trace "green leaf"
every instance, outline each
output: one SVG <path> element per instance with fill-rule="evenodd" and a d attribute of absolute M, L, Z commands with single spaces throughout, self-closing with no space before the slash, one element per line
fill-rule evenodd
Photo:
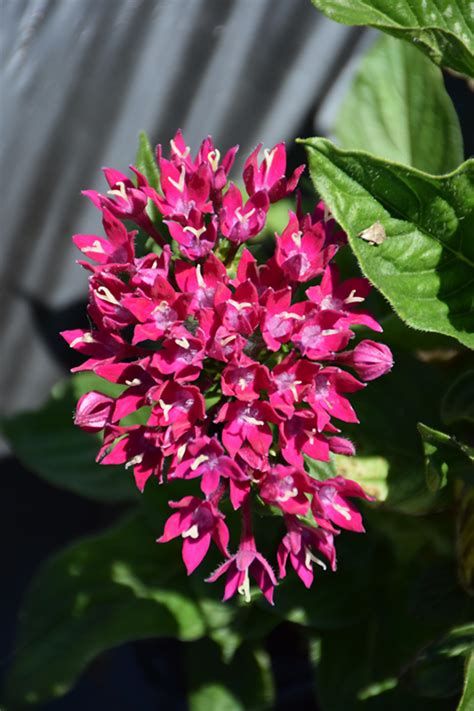
<path fill-rule="evenodd" d="M 416 656 L 415 660 L 404 672 L 404 679 L 411 689 L 421 696 L 429 698 L 443 698 L 458 695 L 462 687 L 463 673 L 463 658 L 474 648 L 474 624 L 467 624 L 451 630 L 441 638 L 425 646 Z"/>
<path fill-rule="evenodd" d="M 441 416 L 446 425 L 450 426 L 463 421 L 474 423 L 474 370 L 469 370 L 459 376 L 446 392 L 442 400 L 441 407 Z"/>
<path fill-rule="evenodd" d="M 154 153 L 149 139 L 147 135 L 143 130 L 139 134 L 139 145 L 135 161 L 135 165 L 140 172 L 144 174 L 150 184 L 153 188 L 157 189 L 159 185 L 159 172 Z"/>
<path fill-rule="evenodd" d="M 273 686 L 269 656 L 259 644 L 243 644 L 230 662 L 226 662 L 222 660 L 218 646 L 209 639 L 204 639 L 185 645 L 185 661 L 187 680 L 188 698 L 190 711 L 208 711 L 212 709 L 220 711 L 261 711 L 272 708 Z"/>
<path fill-rule="evenodd" d="M 414 47 L 390 37 L 382 36 L 363 59 L 358 72 L 339 112 L 335 128 L 336 137 L 343 148 L 365 150 L 390 160 L 398 161 L 433 174 L 447 173 L 457 167 L 464 159 L 461 129 L 454 107 L 446 91 L 441 71 L 436 67 Z"/>
<path fill-rule="evenodd" d="M 69 490 L 88 498 L 101 501 L 115 502 L 136 500 L 138 496 L 131 471 L 125 471 L 123 467 L 98 465 L 95 461 L 100 445 L 99 437 L 81 430 L 73 424 L 73 415 L 77 402 L 81 395 L 90 390 L 96 389 L 109 395 L 117 394 L 117 387 L 90 373 L 80 373 L 55 385 L 50 399 L 44 406 L 35 412 L 19 414 L 2 420 L 1 427 L 4 436 L 23 465 L 53 485 Z"/>
<path fill-rule="evenodd" d="M 457 440 L 454 436 L 449 435 L 419 423 L 418 430 L 422 438 L 425 457 L 425 469 L 427 484 L 431 491 L 436 491 L 448 484 L 448 477 L 461 477 L 474 484 L 474 449 Z"/>
<path fill-rule="evenodd" d="M 405 166 L 383 160 L 359 151 L 342 151 L 325 139 L 314 138 L 302 141 L 307 147 L 311 175 L 317 190 L 345 231 L 363 272 L 388 300 L 401 318 L 414 328 L 453 336 L 469 347 L 474 347 L 474 160 L 468 161 L 451 174 L 435 177 Z M 359 235 L 378 222 L 384 227 L 386 237 L 382 244 L 371 244 Z"/>
<path fill-rule="evenodd" d="M 472 3 L 468 0 L 381 0 L 312 0 L 313 4 L 330 18 L 343 24 L 372 26 L 394 36 L 411 42 L 426 53 L 433 62 L 452 69 L 468 76 L 474 76 L 474 40 Z"/>
<path fill-rule="evenodd" d="M 474 651 L 472 651 L 466 662 L 464 686 L 462 697 L 456 711 L 474 711 Z"/>
<path fill-rule="evenodd" d="M 36 576 L 24 602 L 16 654 L 7 682 L 7 701 L 12 708 L 38 703 L 67 692 L 93 658 L 105 650 L 127 641 L 158 636 L 170 636 L 185 640 L 197 639 L 205 633 L 204 621 L 183 574 L 178 542 L 161 546 L 155 543 L 156 534 L 138 514 L 127 518 L 105 533 L 76 543 L 47 562 Z"/>
<path fill-rule="evenodd" d="M 135 165 L 138 170 L 145 175 L 151 187 L 158 189 L 160 185 L 160 178 L 159 171 L 154 152 L 147 134 L 143 130 L 139 134 L 139 145 L 135 160 Z M 153 201 L 149 198 L 146 210 L 153 223 L 158 224 L 162 222 L 162 217 Z M 152 238 L 147 238 L 144 234 L 147 248 L 147 252 L 156 250 L 156 244 Z"/>

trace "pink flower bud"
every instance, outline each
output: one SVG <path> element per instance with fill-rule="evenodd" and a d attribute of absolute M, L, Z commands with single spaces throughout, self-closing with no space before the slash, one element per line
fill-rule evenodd
<path fill-rule="evenodd" d="M 92 432 L 97 432 L 103 429 L 109 423 L 114 405 L 113 399 L 95 391 L 91 391 L 83 395 L 78 402 L 74 419 L 75 424 L 85 431 Z"/>
<path fill-rule="evenodd" d="M 353 368 L 364 381 L 370 381 L 380 377 L 390 371 L 393 365 L 393 357 L 391 351 L 386 345 L 368 339 L 360 342 L 351 352 L 338 354 L 337 358 L 338 362 L 348 365 Z"/>

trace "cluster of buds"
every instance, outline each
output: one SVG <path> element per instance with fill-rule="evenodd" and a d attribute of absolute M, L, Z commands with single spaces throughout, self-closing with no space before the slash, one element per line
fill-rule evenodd
<path fill-rule="evenodd" d="M 183 560 L 189 575 L 203 560 L 213 541 L 225 560 L 207 580 L 211 582 L 226 574 L 224 600 L 238 592 L 249 598 L 250 575 L 270 603 L 277 580 L 274 569 L 258 550 L 251 517 L 256 501 L 280 515 L 284 533 L 276 553 L 278 577 L 285 578 L 288 561 L 307 588 L 313 583 L 313 565 L 336 567 L 334 540 L 341 528 L 363 532 L 362 520 L 352 501 L 353 497 L 369 498 L 358 484 L 339 476 L 319 482 L 308 473 L 306 458 L 328 462 L 331 453 L 354 455 L 353 443 L 341 436 L 336 422 L 358 422 L 347 396 L 390 369 L 393 361 L 388 347 L 365 339 L 349 350 L 355 324 L 381 331 L 379 324 L 361 307 L 370 288 L 362 277 L 341 282 L 336 265 L 330 263 L 344 238 L 320 202 L 312 214 L 303 214 L 300 199 L 283 232 L 274 236 L 274 256 L 260 265 L 244 243 L 262 233 L 270 206 L 295 191 L 303 165 L 287 179 L 285 144 L 278 144 L 259 161 L 260 145 L 246 160 L 242 178 L 247 195 L 227 179 L 238 147 L 233 148 L 222 158 L 209 137 L 204 140 L 194 161 L 180 131 L 172 141 L 169 160 L 157 147 L 158 190 L 133 166 L 134 179 L 109 168 L 104 173 L 110 188 L 106 196 L 90 190 L 85 193 L 102 212 L 105 236 L 77 235 L 72 240 L 90 261 L 79 261 L 90 272 L 88 313 L 93 325 L 90 330 L 73 330 L 62 333 L 69 345 L 88 358 L 76 371 L 89 370 L 123 388 L 115 399 L 93 390 L 79 400 L 74 422 L 86 431 L 103 433 L 103 446 L 97 459 L 105 464 L 121 464 L 133 470 L 137 487 L 142 491 L 149 477 L 156 477 L 160 483 L 194 479 L 192 495 L 168 503 L 172 510 L 159 543 L 181 536 Z M 226 500 L 241 519 L 241 541 L 235 553 L 229 551 L 229 531 L 222 508 Z M 134 225 L 155 241 L 149 254 L 137 256 Z M 127 424 L 123 419 L 140 409 L 147 424 Z M 151 222 L 149 208 L 153 203 L 163 218 L 159 225 Z"/>

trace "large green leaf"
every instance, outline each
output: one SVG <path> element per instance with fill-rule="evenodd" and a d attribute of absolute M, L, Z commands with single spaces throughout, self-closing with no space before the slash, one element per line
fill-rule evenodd
<path fill-rule="evenodd" d="M 108 532 L 73 545 L 48 561 L 37 574 L 24 603 L 16 654 L 8 679 L 6 696 L 9 707 L 17 708 L 65 694 L 93 658 L 103 651 L 126 641 L 157 636 L 170 636 L 185 640 L 198 639 L 205 631 L 205 622 L 183 573 L 178 544 L 156 545 L 153 531 L 139 515 L 126 519 Z"/>
<path fill-rule="evenodd" d="M 455 337 L 469 347 L 474 348 L 474 160 L 468 161 L 447 176 L 436 177 L 399 164 L 385 161 L 360 151 L 342 151 L 325 139 L 312 138 L 303 141 L 307 147 L 311 175 L 316 188 L 348 235 L 351 246 L 365 275 L 384 294 L 400 317 L 410 325 L 423 331 L 432 331 Z M 387 235 L 381 244 L 373 244 L 359 236 L 378 221 Z"/>
<path fill-rule="evenodd" d="M 474 42 L 472 1 L 468 0 L 312 0 L 314 5 L 332 19 L 345 24 L 356 25 L 369 25 L 395 36 L 410 41 L 426 53 L 435 62 L 469 76 L 474 76 Z"/>
<path fill-rule="evenodd" d="M 185 644 L 185 655 L 189 711 L 262 711 L 273 708 L 271 701 L 273 694 L 273 686 L 269 656 L 261 645 L 253 644 L 244 644 L 237 652 L 231 661 L 226 662 L 222 660 L 219 648 L 208 638 Z"/>
<path fill-rule="evenodd" d="M 26 467 L 54 485 L 95 500 L 114 502 L 133 500 L 138 496 L 131 471 L 125 471 L 123 467 L 115 466 L 102 466 L 94 462 L 100 446 L 100 439 L 92 434 L 84 432 L 73 424 L 73 415 L 76 404 L 81 395 L 90 390 L 96 389 L 111 395 L 116 393 L 116 387 L 104 380 L 90 373 L 80 373 L 56 385 L 53 390 L 50 400 L 38 411 L 16 415 L 5 419 L 1 423 L 2 432 L 18 458 Z"/>
<path fill-rule="evenodd" d="M 441 71 L 436 67 L 414 47 L 390 37 L 382 36 L 362 61 L 358 72 L 340 110 L 335 128 L 336 137 L 343 148 L 366 150 L 390 160 L 398 161 L 433 174 L 442 174 L 451 171 L 461 163 L 464 157 L 461 131 L 454 107 L 445 89 Z"/>
<path fill-rule="evenodd" d="M 463 693 L 457 711 L 474 711 L 474 650 L 467 660 L 465 670 L 465 679 Z"/>
<path fill-rule="evenodd" d="M 474 624 L 466 624 L 452 629 L 440 639 L 435 640 L 421 649 L 410 666 L 404 670 L 404 678 L 409 686 L 420 696 L 430 698 L 450 697 L 460 693 L 462 686 L 464 661 L 466 657 L 474 647 Z"/>
<path fill-rule="evenodd" d="M 469 483 L 474 484 L 474 448 L 467 446 L 452 436 L 419 423 L 418 429 L 422 439 L 425 456 L 425 469 L 428 487 L 434 491 L 445 486 L 449 477 L 461 477 Z"/>

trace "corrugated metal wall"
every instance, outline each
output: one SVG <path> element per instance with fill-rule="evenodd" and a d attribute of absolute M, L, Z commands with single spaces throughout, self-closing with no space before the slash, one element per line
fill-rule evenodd
<path fill-rule="evenodd" d="M 2 35 L 2 142 L 1 151 L 2 175 L 0 357 L 0 395 L 3 413 L 37 406 L 62 371 L 34 329 L 31 305 L 24 293 L 39 299 L 43 306 L 59 310 L 86 293 L 86 274 L 74 264 L 77 256 L 69 237 L 73 232 L 100 232 L 99 214 L 79 192 L 84 187 L 103 188 L 100 171 L 102 164 L 124 169 L 134 158 L 138 131 L 145 128 L 154 142 L 166 143 L 180 126 L 193 149 L 208 132 L 222 149 L 239 142 L 243 155 L 261 140 L 268 145 L 293 138 L 313 107 L 321 107 L 360 38 L 360 31 L 334 24 L 315 11 L 309 0 L 0 0 Z M 57 325 L 51 314 L 51 330 Z"/>

